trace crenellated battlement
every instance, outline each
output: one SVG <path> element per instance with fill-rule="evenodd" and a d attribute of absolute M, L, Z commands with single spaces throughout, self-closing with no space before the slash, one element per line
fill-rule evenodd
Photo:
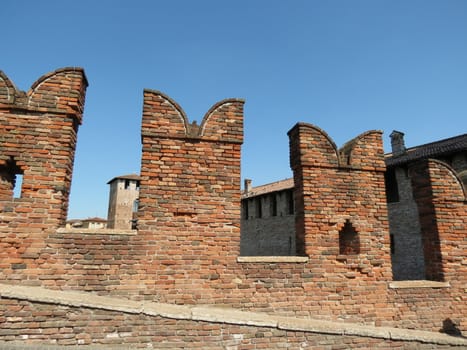
<path fill-rule="evenodd" d="M 169 300 L 175 296 L 187 300 L 193 300 L 193 284 L 204 283 L 206 276 L 218 276 L 219 281 L 223 279 L 221 271 L 226 271 L 226 264 L 232 264 L 239 253 L 240 229 L 240 157 L 243 138 L 243 100 L 229 99 L 217 103 L 207 112 L 200 125 L 190 124 L 182 108 L 174 101 L 160 92 L 145 89 L 144 98 L 142 133 L 142 141 L 143 145 L 139 199 L 138 224 L 139 234 L 148 241 L 155 242 L 152 260 L 162 263 L 170 261 L 170 270 L 163 269 L 158 273 L 162 276 L 186 273 L 187 261 L 190 261 L 190 278 L 174 280 L 173 285 L 174 296 L 168 295 Z M 213 262 L 214 256 L 218 263 Z"/>
<path fill-rule="evenodd" d="M 326 133 L 316 126 L 300 123 L 289 131 L 291 164 L 294 174 L 295 189 L 297 246 L 302 249 L 299 253 L 311 257 L 317 269 L 324 269 L 328 272 L 340 270 L 347 264 L 350 273 L 352 266 L 358 266 L 357 271 L 368 279 L 391 279 L 386 200 L 384 189 L 384 173 L 385 167 L 381 136 L 382 132 L 374 131 L 366 132 L 350 141 L 340 151 Z"/>
<path fill-rule="evenodd" d="M 385 171 L 386 167 L 384 160 L 384 154 L 382 138 L 382 131 L 376 130 L 372 130 L 363 133 L 346 143 L 339 151 L 341 165 L 346 165 L 354 168 L 358 168 L 364 170 L 374 170 Z"/>
<path fill-rule="evenodd" d="M 177 138 L 202 139 L 208 141 L 243 142 L 243 107 L 244 101 L 241 99 L 225 99 L 213 105 L 205 115 L 200 125 L 195 122 L 190 123 L 183 109 L 172 99 L 160 91 L 145 89 L 144 92 L 143 113 L 142 136 L 155 136 L 169 138 Z"/>
<path fill-rule="evenodd" d="M 40 249 L 44 246 L 47 235 L 65 223 L 67 212 L 78 126 L 81 122 L 84 104 L 86 88 L 88 84 L 84 72 L 81 68 L 63 68 L 42 76 L 32 86 L 28 92 L 19 91 L 4 73 L 0 71 L 0 209 L 1 213 L 0 234 L 9 234 L 10 240 L 2 242 L 1 256 L 4 262 L 15 258 L 17 266 L 28 266 L 21 256 L 38 257 Z M 19 186 L 20 195 L 15 199 L 13 190 Z M 31 267 L 36 265 L 34 260 L 29 260 Z M 17 179 L 22 178 L 21 184 Z"/>
<path fill-rule="evenodd" d="M 321 167 L 339 167 L 344 168 L 348 167 L 356 169 L 376 170 L 385 171 L 384 154 L 382 140 L 382 131 L 375 130 L 365 132 L 346 143 L 342 148 L 338 149 L 335 143 L 326 132 L 314 125 L 306 123 L 298 123 L 288 133 L 291 140 L 291 145 L 297 143 L 302 145 L 300 155 L 292 153 L 296 148 L 292 147 L 291 148 L 291 167 L 301 164 L 303 165 Z"/>
<path fill-rule="evenodd" d="M 373 337 L 383 327 L 413 328 L 459 335 L 467 330 L 465 291 L 467 274 L 465 262 L 466 209 L 465 190 L 459 177 L 451 167 L 437 160 L 425 159 L 416 163 L 403 163 L 412 155 L 407 148 L 388 163 L 383 153 L 382 132 L 373 130 L 361 134 L 339 149 L 326 132 L 311 124 L 298 123 L 289 131 L 290 163 L 294 176 L 287 211 L 268 206 L 270 217 L 280 221 L 280 212 L 295 220 L 296 256 L 240 256 L 241 220 L 240 162 L 243 137 L 243 99 L 228 99 L 218 102 L 208 110 L 200 124 L 190 123 L 183 109 L 171 98 L 158 91 L 144 89 L 141 133 L 142 149 L 136 231 L 58 229 L 65 223 L 78 128 L 82 118 L 87 81 L 82 68 L 64 68 L 42 76 L 27 92 L 18 91 L 5 74 L 0 71 L 0 283 L 22 285 L 20 289 L 3 288 L 0 306 L 2 325 L 0 340 L 71 345 L 106 343 L 146 346 L 167 340 L 168 328 L 178 345 L 214 343 L 213 336 L 229 332 L 234 340 L 248 339 L 254 345 L 259 339 L 272 348 L 291 337 L 289 330 L 314 345 L 330 344 L 345 347 L 375 344 Z M 393 255 L 388 216 L 390 171 L 403 176 L 407 187 L 412 186 L 416 218 L 421 220 L 427 278 L 435 281 L 405 281 L 393 284 L 392 260 Z M 429 349 L 436 345 L 427 334 L 417 338 L 417 330 L 395 341 L 390 330 L 376 343 L 381 348 L 412 346 Z M 332 321 L 333 332 L 311 325 L 303 318 Z M 250 197 L 260 224 L 264 208 L 258 198 Z M 24 177 L 20 198 L 12 196 L 18 176 Z M 335 322 L 372 326 L 370 334 L 364 328 L 339 327 Z M 81 303 L 84 292 L 92 299 L 99 293 L 99 302 Z M 457 339 L 443 343 L 448 348 L 466 343 Z M 451 164 L 461 164 L 467 158 L 462 153 Z M 284 329 L 288 331 L 278 341 L 276 335 Z M 51 289 L 56 290 L 55 299 L 46 294 Z M 392 191 L 397 200 L 399 191 L 396 184 Z M 122 299 L 134 307 L 119 306 Z M 223 319 L 223 309 L 229 307 L 229 314 Z M 217 305 L 215 313 L 205 305 Z M 395 219 L 400 220 L 399 212 L 394 210 Z M 41 287 L 29 292 L 27 286 Z M 343 335 L 341 328 L 353 333 Z M 101 329 L 112 329 L 106 335 Z"/>
<path fill-rule="evenodd" d="M 78 122 L 81 123 L 85 99 L 85 91 L 88 84 L 83 68 L 70 67 L 59 69 L 44 75 L 32 84 L 31 88 L 26 92 L 18 90 L 8 77 L 4 73 L 0 71 L 0 109 L 12 109 L 43 113 L 45 112 L 52 113 L 68 114 L 76 117 Z"/>

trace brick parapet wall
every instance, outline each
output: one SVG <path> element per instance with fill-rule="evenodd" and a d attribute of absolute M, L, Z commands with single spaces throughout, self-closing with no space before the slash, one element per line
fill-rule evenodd
<path fill-rule="evenodd" d="M 315 269 L 321 270 L 324 275 L 357 275 L 367 281 L 391 281 L 387 208 L 384 187 L 384 162 L 380 132 L 368 132 L 355 139 L 339 152 L 330 137 L 317 127 L 304 123 L 296 125 L 289 133 L 290 141 L 290 160 L 294 175 L 295 187 L 297 247 L 302 240 L 303 248 L 301 253 L 310 257 L 310 261 Z M 358 235 L 360 253 L 343 255 L 339 248 L 339 233 L 344 227 L 346 223 L 351 225 Z M 365 153 L 370 161 L 362 160 Z"/>
<path fill-rule="evenodd" d="M 27 92 L 19 91 L 4 72 L 0 71 L 0 109 L 9 111 L 13 114 L 18 111 L 29 112 L 35 115 L 41 113 L 64 114 L 77 118 L 79 123 L 81 123 L 85 99 L 85 93 L 88 83 L 83 69 L 75 67 L 65 67 L 46 74 L 39 78 L 31 87 Z"/>
<path fill-rule="evenodd" d="M 140 234 L 93 233 L 89 234 L 66 232 L 57 232 L 46 240 L 47 246 L 42 253 L 36 270 L 19 269 L 4 278 L 21 285 L 40 286 L 58 290 L 74 290 L 90 292 L 89 299 L 94 294 L 124 297 L 130 300 L 162 301 L 177 304 L 214 304 L 232 307 L 242 310 L 258 311 L 287 316 L 312 317 L 330 321 L 337 320 L 362 323 L 370 325 L 415 328 L 436 331 L 442 328 L 444 320 L 449 319 L 460 329 L 463 325 L 462 305 L 458 310 L 454 309 L 452 287 L 440 289 L 436 287 L 424 288 L 389 289 L 387 282 L 361 283 L 361 275 L 344 270 L 341 275 L 330 276 L 307 261 L 293 262 L 268 261 L 242 262 L 230 266 L 223 279 L 219 276 L 206 274 L 201 276 L 203 283 L 193 283 L 191 291 L 197 298 L 196 302 L 192 299 L 186 300 L 186 294 L 173 292 L 179 283 L 188 283 L 183 277 L 177 282 L 158 271 L 172 265 L 170 261 L 150 264 L 141 259 L 149 249 Z"/>
<path fill-rule="evenodd" d="M 453 169 L 443 162 L 435 160 L 425 160 L 413 165 L 410 169 L 415 200 L 419 211 L 425 258 L 426 274 L 428 279 L 449 282 L 451 286 L 449 298 L 451 302 L 444 312 L 448 317 L 455 318 L 458 325 L 464 331 L 467 327 L 467 321 L 464 317 L 467 313 L 467 299 L 465 293 L 465 287 L 467 283 L 467 266 L 465 259 L 467 248 L 466 236 L 467 232 L 467 203 L 463 185 Z"/>
<path fill-rule="evenodd" d="M 453 298 L 457 294 L 455 289 L 451 286 L 446 288 L 430 288 L 416 287 L 400 289 L 395 289 L 388 293 L 390 302 L 393 308 L 394 314 L 392 320 L 383 322 L 382 325 L 390 325 L 397 324 L 400 328 L 419 329 L 420 325 L 420 320 L 423 320 L 424 329 L 429 329 L 433 331 L 453 331 L 455 326 L 456 332 L 465 331 L 465 322 L 462 309 L 458 309 L 454 302 Z M 445 323 L 452 323 L 452 327 L 446 330 Z"/>
<path fill-rule="evenodd" d="M 240 311 L 231 309 L 201 306 L 178 306 L 158 303 L 130 301 L 118 298 L 101 297 L 89 298 L 84 292 L 51 291 L 43 288 L 0 285 L 0 318 L 2 322 L 0 328 L 0 339 L 7 342 L 20 340 L 27 344 L 89 345 L 94 344 L 108 345 L 125 344 L 131 347 L 153 347 L 155 343 L 162 347 L 219 347 L 232 346 L 238 349 L 261 348 L 281 348 L 286 344 L 300 345 L 303 349 L 326 345 L 332 348 L 338 346 L 356 348 L 380 348 L 407 347 L 424 349 L 441 348 L 453 348 L 466 345 L 465 339 L 432 332 L 399 329 L 387 327 L 375 327 L 339 322 L 330 322 L 309 318 L 299 318 Z"/>
<path fill-rule="evenodd" d="M 463 345 L 427 343 L 415 340 L 396 340 L 366 337 L 355 335 L 342 335 L 252 326 L 189 320 L 180 320 L 140 314 L 125 314 L 102 310 L 94 310 L 72 307 L 53 307 L 49 305 L 5 299 L 1 300 L 4 318 L 9 321 L 3 323 L 0 332 L 1 346 L 9 346 L 10 341 L 21 342 L 24 347 L 28 345 L 35 349 L 40 349 L 48 344 L 54 344 L 62 346 L 81 345 L 84 349 L 86 344 L 95 347 L 99 345 L 118 349 L 117 345 L 123 345 L 127 348 L 146 348 L 151 347 L 173 349 L 181 348 L 200 349 L 279 349 L 292 346 L 303 349 L 336 349 L 336 347 L 358 349 L 388 349 L 401 348 L 424 349 L 460 349 Z"/>
<path fill-rule="evenodd" d="M 243 310 L 257 311 L 286 316 L 312 317 L 329 321 L 336 320 L 362 323 L 370 325 L 415 328 L 436 331 L 441 329 L 445 320 L 449 318 L 461 328 L 463 316 L 453 308 L 451 288 L 425 288 L 389 289 L 386 283 L 361 284 L 360 275 L 346 272 L 339 276 L 330 277 L 307 262 L 276 262 L 272 261 L 242 262 L 230 267 L 226 274 L 227 282 L 219 277 L 207 274 L 202 276 L 204 282 L 193 284 L 192 291 L 197 298 L 196 304 L 215 304 Z M 177 282 L 159 273 L 170 261 L 145 265 L 141 258 L 149 249 L 139 234 L 90 234 L 59 232 L 50 236 L 38 262 L 38 268 L 33 270 L 19 269 L 2 279 L 23 285 L 40 286 L 57 290 L 73 290 L 90 292 L 89 299 L 93 299 L 93 294 L 123 297 L 128 300 L 162 301 L 177 304 L 194 304 L 194 299 L 186 300 L 185 294 L 173 292 Z M 180 277 L 180 283 L 187 281 Z"/>
<path fill-rule="evenodd" d="M 240 239 L 240 151 L 243 140 L 243 101 L 238 99 L 224 100 L 216 104 L 207 112 L 200 125 L 189 123 L 183 111 L 175 101 L 157 91 L 145 90 L 142 129 L 142 141 L 143 145 L 138 218 L 138 235 L 146 245 L 147 253 L 141 257 L 141 263 L 147 274 L 158 280 L 158 284 L 166 283 L 167 288 L 158 288 L 158 295 L 165 300 L 174 302 L 194 303 L 201 299 L 216 299 L 220 287 L 231 285 L 233 265 L 239 253 Z"/>
<path fill-rule="evenodd" d="M 64 225 L 66 218 L 78 127 L 82 117 L 87 81 L 83 70 L 79 68 L 63 68 L 45 75 L 38 79 L 28 92 L 19 91 L 3 72 L 0 72 L 0 232 L 1 239 L 0 248 L 0 257 L 2 268 L 2 274 L 12 277 L 20 275 L 16 271 L 26 269 L 35 270 L 38 266 L 38 258 L 45 244 L 45 238 L 59 226 Z M 13 193 L 14 178 L 19 174 L 23 177 L 20 198 L 14 198 Z"/>
<path fill-rule="evenodd" d="M 215 305 L 287 316 L 319 316 L 322 320 L 356 322 L 369 325 L 418 328 L 438 331 L 449 318 L 460 330 L 466 331 L 464 299 L 462 285 L 466 275 L 459 258 L 465 256 L 465 247 L 458 242 L 465 234 L 465 221 L 450 218 L 448 209 L 453 208 L 455 215 L 465 215 L 465 202 L 451 200 L 436 202 L 434 213 L 446 219 L 443 229 L 456 231 L 458 245 L 449 256 L 451 267 L 446 276 L 457 268 L 463 275 L 446 289 L 431 288 L 387 289 L 391 278 L 387 213 L 384 190 L 381 132 L 369 132 L 361 135 L 339 150 L 322 130 L 307 124 L 300 124 L 290 131 L 291 160 L 297 191 L 295 195 L 298 214 L 296 224 L 303 247 L 298 254 L 308 259 L 297 261 L 237 261 L 240 245 L 240 150 L 242 139 L 242 100 L 223 100 L 208 111 L 200 125 L 190 124 L 181 108 L 168 97 L 158 92 L 145 90 L 142 133 L 143 151 L 141 172 L 140 203 L 137 232 L 84 232 L 56 230 L 60 217 L 60 197 L 44 206 L 39 201 L 31 202 L 34 215 L 2 212 L 3 221 L 10 215 L 17 223 L 3 226 L 0 279 L 12 283 L 61 290 L 88 291 L 91 299 L 94 294 L 116 296 L 135 301 L 150 301 L 189 305 Z M 356 254 L 340 253 L 339 234 L 349 226 L 358 233 L 360 253 Z M 62 170 L 52 168 L 47 164 L 38 164 L 37 169 L 52 171 L 51 176 L 58 176 Z M 124 321 L 136 327 L 138 320 L 132 318 Z M 9 101 L 9 87 L 0 90 Z M 190 323 L 196 330 L 199 323 Z M 442 177 L 437 188 L 444 184 Z M 63 114 L 64 121 L 71 116 Z M 52 333 L 44 338 L 53 339 Z"/>

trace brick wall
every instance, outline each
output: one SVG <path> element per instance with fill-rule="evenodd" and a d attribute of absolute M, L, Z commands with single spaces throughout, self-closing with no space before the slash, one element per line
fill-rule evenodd
<path fill-rule="evenodd" d="M 240 231 L 240 151 L 243 140 L 243 101 L 236 99 L 224 100 L 214 105 L 206 114 L 200 125 L 189 123 L 181 107 L 174 101 L 158 91 L 145 90 L 142 127 L 142 141 L 143 145 L 138 223 L 138 236 L 146 246 L 147 251 L 141 263 L 147 266 L 147 273 L 157 280 L 155 284 L 166 283 L 163 288 L 158 288 L 157 292 L 162 300 L 180 303 L 194 303 L 203 300 L 210 302 L 219 297 L 219 287 L 232 284 L 232 268 L 239 253 Z"/>
<path fill-rule="evenodd" d="M 450 287 L 446 288 L 424 287 L 415 287 L 407 288 L 398 288 L 392 289 L 389 295 L 389 299 L 394 310 L 394 314 L 392 323 L 398 325 L 398 327 L 412 329 L 419 329 L 420 325 L 420 320 L 423 320 L 424 328 L 436 331 L 450 332 L 454 333 L 455 328 L 457 333 L 463 328 L 465 332 L 465 306 L 460 306 L 460 308 L 456 305 L 455 298 L 462 298 L 461 294 L 457 288 Z M 446 328 L 447 323 L 453 324 L 451 328 Z M 389 324 L 387 321 L 382 324 Z"/>
<path fill-rule="evenodd" d="M 296 189 L 296 230 L 299 237 L 296 245 L 302 244 L 302 254 L 309 256 L 314 267 L 326 274 L 341 273 L 360 277 L 367 281 L 391 281 L 387 211 L 384 187 L 384 174 L 385 166 L 380 132 L 368 132 L 351 141 L 342 149 L 338 151 L 331 139 L 320 129 L 308 124 L 298 124 L 289 132 L 290 140 L 290 154 Z M 345 225 L 355 230 L 360 253 L 342 254 L 339 248 L 339 234 Z"/>
<path fill-rule="evenodd" d="M 442 313 L 453 314 L 464 330 L 467 326 L 466 314 L 467 314 L 465 288 L 467 284 L 467 266 L 465 262 L 467 249 L 466 233 L 467 221 L 467 203 L 463 185 L 453 169 L 445 163 L 435 160 L 428 160 L 417 163 L 411 168 L 414 196 L 418 206 L 422 231 L 427 279 L 450 282 L 451 287 L 451 306 Z"/>
<path fill-rule="evenodd" d="M 221 101 L 210 109 L 199 126 L 189 122 L 179 105 L 161 92 L 144 90 L 140 200 L 137 232 L 104 231 L 100 234 L 56 229 L 64 222 L 77 128 L 80 122 L 86 81 L 81 69 L 63 69 L 45 76 L 26 94 L 17 91 L 3 74 L 0 81 L 2 186 L 0 226 L 0 278 L 3 282 L 65 290 L 81 290 L 93 294 L 118 296 L 128 299 L 191 305 L 213 304 L 245 310 L 381 326 L 407 327 L 438 331 L 451 321 L 454 328 L 466 332 L 465 287 L 467 272 L 465 268 L 465 196 L 457 176 L 442 163 L 430 161 L 413 169 L 413 184 L 424 239 L 425 259 L 431 259 L 432 265 L 427 265 L 433 279 L 444 280 L 441 284 L 391 286 L 392 280 L 386 198 L 384 190 L 384 162 L 380 131 L 367 132 L 352 140 L 339 150 L 325 132 L 310 124 L 298 124 L 289 132 L 291 163 L 295 180 L 296 236 L 297 252 L 303 259 L 239 260 L 240 247 L 240 150 L 243 139 L 243 101 L 235 99 Z M 86 314 L 98 325 L 114 330 L 121 326 L 112 325 L 113 316 L 90 316 L 85 311 L 66 309 L 56 327 L 38 325 L 38 329 L 51 328 L 50 334 L 39 331 L 41 340 L 58 340 L 58 334 L 69 334 L 70 343 L 77 343 L 77 334 L 99 342 L 108 335 L 96 335 L 74 323 L 76 315 Z M 35 314 L 37 305 L 22 304 L 28 313 L 28 322 L 8 320 L 3 334 L 13 340 L 26 336 L 36 322 L 47 322 L 56 315 L 45 307 L 46 315 Z M 23 198 L 12 200 L 7 173 L 12 161 L 24 173 Z M 169 324 L 175 335 L 187 328 L 200 329 L 215 326 L 158 319 L 153 327 Z M 121 323 L 138 331 L 140 316 L 120 316 Z M 0 310 L 11 314 L 13 306 L 2 298 Z M 202 335 L 196 331 L 191 338 L 194 344 L 202 343 Z M 274 334 L 259 332 L 264 335 L 266 345 L 275 339 Z M 144 343 L 142 329 L 134 341 Z M 277 341 L 295 335 L 282 332 Z M 248 339 L 259 331 L 247 329 Z M 300 334 L 300 341 L 316 336 Z"/>
<path fill-rule="evenodd" d="M 388 211 L 390 232 L 393 237 L 392 267 L 393 275 L 395 280 L 420 280 L 425 279 L 425 274 L 424 257 L 422 243 L 422 238 L 417 205 L 413 197 L 411 181 L 406 168 L 401 167 L 397 167 L 391 171 L 394 171 L 397 180 L 398 200 L 388 204 Z"/>
<path fill-rule="evenodd" d="M 1 275 L 13 277 L 21 270 L 26 268 L 37 269 L 39 252 L 44 246 L 45 237 L 61 225 L 65 224 L 72 173 L 77 130 L 82 117 L 87 80 L 81 68 L 64 68 L 43 76 L 36 81 L 28 92 L 19 91 L 2 71 L 0 74 L 0 235 L 1 239 L 0 246 Z M 23 179 L 20 198 L 14 198 L 13 191 L 14 175 L 22 175 Z"/>
<path fill-rule="evenodd" d="M 174 348 L 231 349 L 268 349 L 296 347 L 302 349 L 328 349 L 367 348 L 390 349 L 396 348 L 427 349 L 446 349 L 466 346 L 465 339 L 437 333 L 381 327 L 366 326 L 301 318 L 294 318 L 202 306 L 176 306 L 167 304 L 127 301 L 118 298 L 96 297 L 92 300 L 86 297 L 86 293 L 51 291 L 41 288 L 0 286 L 1 293 L 7 295 L 0 300 L 0 347 L 5 345 L 10 349 L 20 348 L 51 349 L 72 345 L 92 345 L 92 349 L 123 348 Z"/>

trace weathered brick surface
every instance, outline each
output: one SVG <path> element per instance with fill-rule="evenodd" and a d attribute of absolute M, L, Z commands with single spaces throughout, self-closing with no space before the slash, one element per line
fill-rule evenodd
<path fill-rule="evenodd" d="M 56 231 L 65 218 L 77 128 L 80 122 L 86 79 L 81 69 L 63 69 L 42 77 L 27 94 L 18 92 L 4 75 L 0 74 L 0 163 L 3 181 L 0 185 L 0 280 L 18 284 L 44 286 L 51 289 L 78 290 L 105 295 L 118 295 L 129 299 L 158 301 L 176 304 L 214 304 L 284 315 L 313 316 L 323 319 L 438 331 L 451 321 L 456 330 L 466 331 L 466 202 L 459 180 L 444 164 L 431 161 L 413 168 L 412 185 L 421 219 L 428 273 L 434 279 L 449 282 L 450 287 L 392 289 L 387 286 L 392 280 L 386 200 L 384 190 L 384 161 L 380 131 L 367 132 L 349 142 L 340 151 L 323 130 L 308 124 L 298 124 L 289 132 L 291 163 L 295 180 L 296 236 L 297 255 L 308 256 L 308 262 L 237 262 L 240 246 L 240 152 L 243 139 L 243 101 L 234 99 L 219 102 L 210 109 L 199 126 L 189 123 L 182 109 L 172 100 L 158 91 L 144 91 L 140 200 L 137 234 L 88 234 Z M 191 341 L 194 347 L 220 340 L 209 332 L 202 333 L 205 326 L 223 334 L 245 334 L 243 348 L 268 348 L 268 344 L 283 344 L 286 338 L 292 345 L 307 342 L 325 348 L 353 346 L 390 348 L 404 345 L 354 337 L 340 337 L 286 332 L 276 335 L 254 329 L 214 325 L 191 321 L 151 320 L 142 317 L 68 309 L 57 316 L 53 307 L 44 306 L 45 315 L 35 314 L 40 305 L 1 299 L 0 312 L 6 313 L 1 334 L 8 340 L 31 340 L 36 329 L 38 340 L 77 344 L 80 338 L 85 342 L 124 342 L 126 337 L 112 335 L 122 327 L 132 327 L 131 343 L 161 342 L 165 339 L 175 346 Z M 11 198 L 6 169 L 13 160 L 24 174 L 23 195 L 18 199 Z M 7 319 L 17 312 L 27 314 L 28 321 Z M 92 319 L 92 327 L 79 325 L 80 317 Z M 225 338 L 225 343 L 238 339 L 233 336 Z M 97 325 L 107 330 L 98 334 Z"/>
<path fill-rule="evenodd" d="M 155 288 L 161 300 L 179 303 L 195 303 L 202 300 L 211 302 L 220 297 L 219 290 L 232 284 L 232 266 L 239 253 L 240 231 L 240 150 L 243 139 L 243 101 L 235 99 L 220 101 L 209 110 L 200 125 L 190 124 L 181 108 L 167 96 L 155 91 L 145 90 L 143 111 L 142 136 L 143 147 L 138 222 L 138 236 L 146 250 L 141 258 L 142 269 L 151 281 L 146 287 L 150 290 Z"/>
<path fill-rule="evenodd" d="M 82 68 L 64 68 L 43 76 L 35 82 L 27 93 L 17 90 L 11 81 L 0 71 L 0 222 L 0 249 L 1 275 L 14 279 L 21 279 L 21 270 L 28 268 L 34 271 L 40 263 L 37 259 L 40 251 L 44 246 L 46 235 L 65 223 L 67 210 L 77 132 L 82 116 L 87 81 Z M 23 174 L 21 198 L 13 198 L 13 186 L 11 181 L 14 173 Z"/>
<path fill-rule="evenodd" d="M 440 161 L 428 160 L 417 163 L 410 169 L 412 176 L 412 181 L 414 189 L 414 195 L 420 215 L 420 222 L 422 230 L 425 259 L 426 275 L 429 280 L 448 281 L 451 285 L 451 302 L 448 310 L 440 311 L 448 317 L 455 318 L 461 329 L 465 330 L 467 326 L 467 321 L 465 317 L 467 313 L 467 300 L 465 289 L 467 282 L 467 265 L 466 261 L 467 249 L 467 204 L 464 186 L 451 167 Z"/>
<path fill-rule="evenodd" d="M 298 124 L 289 132 L 290 140 L 290 155 L 296 190 L 297 231 L 301 237 L 303 249 L 302 254 L 320 256 L 325 256 L 326 264 L 337 266 L 336 258 L 338 254 L 338 233 L 348 220 L 361 236 L 361 257 L 368 262 L 359 261 L 362 264 L 367 264 L 368 269 L 378 274 L 377 278 L 389 280 L 391 276 L 388 266 L 390 262 L 388 247 L 387 209 L 384 188 L 384 178 L 383 173 L 385 169 L 380 132 L 369 132 L 351 141 L 339 152 L 330 137 L 320 129 L 308 124 Z M 367 161 L 361 156 L 364 151 L 367 155 Z"/>
<path fill-rule="evenodd" d="M 121 313 L 102 310 L 59 306 L 8 299 L 0 299 L 1 311 L 0 340 L 21 342 L 26 345 L 55 344 L 63 346 L 78 345 L 95 345 L 110 346 L 125 345 L 129 348 L 143 348 L 170 349 L 179 348 L 202 349 L 276 349 L 289 348 L 312 349 L 406 349 L 449 349 L 457 347 L 451 345 L 433 344 L 414 341 L 399 341 L 347 335 L 321 334 L 264 327 L 258 327 L 173 319 Z"/>
<path fill-rule="evenodd" d="M 444 329 L 447 323 L 451 322 L 459 330 L 462 326 L 465 331 L 465 325 L 460 324 L 465 322 L 465 300 L 463 306 L 455 302 L 455 298 L 463 298 L 462 296 L 453 292 L 452 288 L 410 288 L 406 289 L 395 289 L 393 294 L 390 294 L 390 300 L 394 309 L 394 313 L 393 320 L 382 322 L 381 325 L 395 324 L 399 327 L 413 329 L 418 329 L 422 320 L 425 328 L 435 331 L 449 331 L 449 329 Z"/>

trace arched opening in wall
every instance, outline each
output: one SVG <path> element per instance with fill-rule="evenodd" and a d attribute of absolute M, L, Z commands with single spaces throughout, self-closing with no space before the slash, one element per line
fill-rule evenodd
<path fill-rule="evenodd" d="M 0 165 L 0 199 L 6 200 L 10 200 L 14 198 L 21 198 L 22 192 L 23 172 L 19 166 L 17 166 L 16 162 L 12 156 L 4 165 Z"/>
<path fill-rule="evenodd" d="M 356 255 L 360 253 L 360 242 L 358 233 L 353 226 L 349 220 L 346 221 L 343 227 L 339 232 L 339 255 Z"/>

